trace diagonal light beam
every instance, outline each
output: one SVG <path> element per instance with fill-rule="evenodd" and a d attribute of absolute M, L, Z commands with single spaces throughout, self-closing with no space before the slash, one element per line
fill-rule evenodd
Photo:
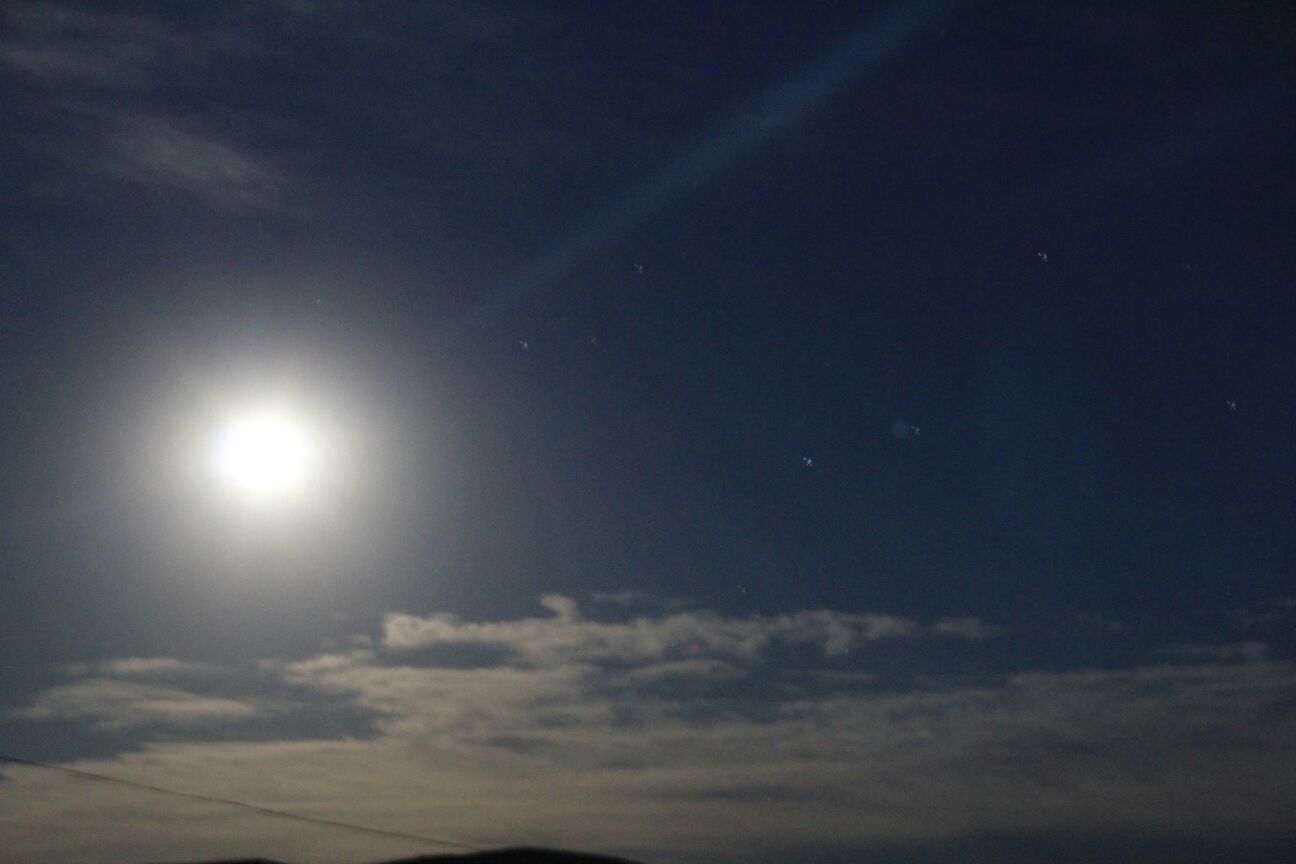
<path fill-rule="evenodd" d="M 760 148 L 822 104 L 892 56 L 947 12 L 953 0 L 920 0 L 897 6 L 863 24 L 819 59 L 784 84 L 768 90 L 749 105 L 716 126 L 635 188 L 576 225 L 542 254 L 485 296 L 451 325 L 444 337 L 451 345 L 527 301 L 583 257 L 607 245 L 682 200 L 694 185 L 722 173 L 741 157 Z"/>

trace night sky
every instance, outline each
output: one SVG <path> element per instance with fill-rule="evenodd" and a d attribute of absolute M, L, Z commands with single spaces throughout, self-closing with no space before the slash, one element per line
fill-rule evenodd
<path fill-rule="evenodd" d="M 1296 853 L 1296 315 L 1296 15 L 1279 3 L 643 3 L 381 2 L 61 3 L 5 2 L 0 28 L 0 756 L 477 847 L 531 844 L 622 854 L 651 864 L 1014 861 L 1268 861 Z M 303 864 L 368 861 L 454 848 L 313 825 L 11 763 L 0 765 L 0 861 L 97 864 L 263 855 Z M 220 443 L 270 405 L 310 458 L 279 486 L 291 446 L 235 478 Z"/>

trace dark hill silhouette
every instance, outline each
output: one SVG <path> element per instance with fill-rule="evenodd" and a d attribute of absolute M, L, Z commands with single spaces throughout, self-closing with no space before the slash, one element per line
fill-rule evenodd
<path fill-rule="evenodd" d="M 388 862 L 384 864 L 636 864 L 626 859 L 535 848 L 511 848 L 506 849 L 466 854 L 447 854 L 417 857 Z"/>
<path fill-rule="evenodd" d="M 252 859 L 235 859 L 214 861 L 196 862 L 196 864 L 285 864 L 287 863 L 270 859 L 254 858 Z"/>
<path fill-rule="evenodd" d="M 637 864 L 627 859 L 536 848 L 511 848 L 463 854 L 446 854 L 421 856 L 388 861 L 381 864 Z M 283 862 L 260 858 L 201 862 L 203 864 L 286 864 Z"/>

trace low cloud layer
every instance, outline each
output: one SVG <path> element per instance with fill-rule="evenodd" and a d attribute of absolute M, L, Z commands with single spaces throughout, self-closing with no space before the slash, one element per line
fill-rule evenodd
<path fill-rule="evenodd" d="M 490 844 L 528 842 L 602 849 L 660 862 L 745 861 L 743 850 L 808 854 L 825 839 L 859 854 L 988 836 L 1105 836 L 1128 832 L 1175 841 L 1196 837 L 1284 838 L 1296 779 L 1296 667 L 1255 648 L 1173 647 L 1145 667 L 1018 674 L 961 686 L 879 686 L 870 672 L 872 647 L 884 642 L 920 651 L 926 639 L 985 639 L 988 628 L 970 618 L 943 625 L 887 616 L 816 611 L 769 617 L 731 617 L 697 611 L 611 619 L 589 618 L 571 598 L 547 597 L 545 616 L 479 623 L 445 615 L 388 615 L 377 646 L 293 660 L 267 660 L 249 678 L 270 679 L 297 711 L 347 709 L 371 718 L 370 731 L 356 737 L 295 740 L 288 714 L 280 740 L 236 741 L 241 723 L 258 711 L 258 699 L 205 695 L 191 666 L 172 658 L 125 658 L 80 667 L 87 677 L 46 691 L 10 715 L 27 720 L 57 718 L 127 732 L 161 725 L 173 730 L 164 743 L 147 735 L 122 755 L 76 766 L 140 781 L 353 822 Z M 5 779 L 28 791 L 0 823 L 26 861 L 104 860 L 105 850 L 146 849 L 159 858 L 186 838 L 188 855 L 268 854 L 302 862 L 410 854 L 409 845 L 312 829 L 92 785 L 70 797 L 57 792 L 62 779 L 10 767 Z M 53 828 L 73 818 L 97 823 L 77 838 Z M 227 843 L 231 818 L 248 842 L 235 851 Z M 185 811 L 184 831 L 156 814 Z M 186 690 L 157 679 L 188 674 Z"/>
<path fill-rule="evenodd" d="M 141 726 L 190 726 L 219 724 L 249 719 L 260 713 L 255 704 L 245 701 L 201 695 L 175 687 L 109 678 L 90 678 L 45 690 L 26 706 L 11 713 L 11 718 L 33 720 L 67 720 L 84 722 L 97 729 L 118 730 Z"/>

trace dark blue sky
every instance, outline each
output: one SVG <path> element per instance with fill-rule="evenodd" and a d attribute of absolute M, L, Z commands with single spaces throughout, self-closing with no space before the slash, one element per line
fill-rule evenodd
<path fill-rule="evenodd" d="M 1289 295 L 1296 270 L 1292 15 L 1273 4 L 821 4 L 267 3 L 82 5 L 26 1 L 0 20 L 0 658 L 0 751 L 160 784 L 486 844 L 539 839 L 669 861 L 752 860 L 735 837 L 778 862 L 1043 851 L 1072 836 L 1079 860 L 1186 860 L 1203 833 L 1241 860 L 1293 842 L 1279 814 L 1292 801 L 1296 520 L 1296 347 Z M 239 504 L 194 465 L 222 407 L 263 391 L 285 396 L 342 445 L 306 503 L 272 512 Z M 221 824 L 204 810 L 210 834 L 171 838 L 164 826 L 121 828 L 111 860 L 258 853 L 302 861 L 408 854 L 411 847 L 339 847 L 296 826 Z M 125 822 L 98 799 L 31 771 L 5 770 L 0 795 L 38 802 L 11 818 L 23 860 L 82 860 L 52 826 L 74 819 L 127 824 L 179 804 L 142 798 Z M 448 788 L 497 806 L 488 823 L 445 803 Z"/>

